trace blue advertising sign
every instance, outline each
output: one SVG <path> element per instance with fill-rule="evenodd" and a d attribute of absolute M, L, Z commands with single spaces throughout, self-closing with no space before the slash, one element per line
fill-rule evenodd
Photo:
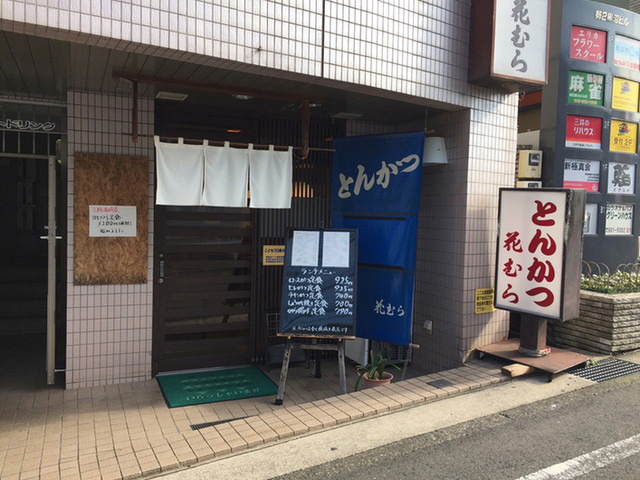
<path fill-rule="evenodd" d="M 332 209 L 334 214 L 373 213 L 385 214 L 394 213 L 400 214 L 411 213 L 417 214 L 419 199 L 422 160 L 424 145 L 424 132 L 407 133 L 336 138 L 334 142 L 335 151 L 333 159 L 332 192 Z"/>
<path fill-rule="evenodd" d="M 358 229 L 358 268 L 362 271 L 357 296 L 358 319 L 356 326 L 356 336 L 402 345 L 410 345 L 411 339 L 417 227 L 424 143 L 424 132 L 349 137 L 334 139 L 335 152 L 333 162 L 332 185 L 332 228 Z"/>

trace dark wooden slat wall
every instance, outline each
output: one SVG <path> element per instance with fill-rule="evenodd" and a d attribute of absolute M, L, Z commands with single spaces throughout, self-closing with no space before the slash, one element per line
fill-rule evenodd
<path fill-rule="evenodd" d="M 251 327 L 250 322 L 252 250 L 252 230 L 251 213 L 246 209 L 185 208 L 158 206 L 156 216 L 162 236 L 157 242 L 156 247 L 158 253 L 164 263 L 164 278 L 156 286 L 156 318 L 154 324 L 154 371 L 168 371 L 183 368 L 198 368 L 250 363 Z"/>
<path fill-rule="evenodd" d="M 273 328 L 267 325 L 267 314 L 279 312 L 282 280 L 282 266 L 262 266 L 262 246 L 267 245 L 282 245 L 288 228 L 330 228 L 331 151 L 311 151 L 307 158 L 298 158 L 299 150 L 294 150 L 292 209 L 268 209 L 156 208 L 156 257 L 161 252 L 165 257 L 165 283 L 154 289 L 154 373 L 164 370 L 265 362 L 267 345 L 281 343 Z M 177 110 L 170 116 L 160 113 L 157 117 L 156 131 L 161 135 L 178 135 L 187 138 L 211 138 L 202 132 L 207 125 L 216 138 L 225 122 L 222 112 L 186 109 L 184 113 Z M 301 145 L 300 122 L 297 118 L 272 118 L 249 117 L 244 119 L 243 139 L 254 143 L 297 146 Z M 342 135 L 343 123 L 311 121 L 310 146 L 331 149 L 331 137 Z M 212 314 L 228 318 L 226 322 L 218 323 L 207 320 Z M 178 118 L 183 121 L 176 131 L 175 122 Z M 211 235 L 219 239 L 215 243 L 207 240 Z M 159 267 L 159 258 L 156 259 L 155 272 Z"/>
<path fill-rule="evenodd" d="M 330 228 L 331 152 L 311 151 L 307 159 L 294 158 L 292 208 L 288 210 L 266 209 L 256 211 L 256 228 L 258 235 L 257 243 L 255 247 L 256 254 L 254 298 L 252 318 L 256 332 L 254 348 L 256 353 L 254 362 L 266 362 L 266 349 L 270 345 L 282 343 L 283 340 L 275 336 L 274 325 L 267 325 L 267 315 L 280 312 L 282 280 L 282 266 L 262 266 L 262 246 L 267 245 L 284 245 L 287 228 Z M 284 145 L 300 145 L 300 123 L 289 120 L 263 119 L 259 124 L 259 143 Z M 330 122 L 312 122 L 310 130 L 310 145 L 316 147 L 331 148 L 330 138 L 343 134 L 343 123 L 336 125 Z M 301 151 L 294 149 L 294 155 Z"/>

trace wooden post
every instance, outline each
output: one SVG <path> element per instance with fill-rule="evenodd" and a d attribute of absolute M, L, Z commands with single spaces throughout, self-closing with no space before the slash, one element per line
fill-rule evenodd
<path fill-rule="evenodd" d="M 293 343 L 291 337 L 287 337 L 277 395 L 274 405 L 282 405 L 291 353 L 292 348 L 295 347 L 306 350 L 319 351 L 337 351 L 338 357 L 339 380 L 342 394 L 347 394 L 346 379 L 345 356 L 345 345 L 343 339 L 338 339 L 338 344 L 322 344 L 314 343 L 310 344 L 298 343 Z"/>
<path fill-rule="evenodd" d="M 291 337 L 287 337 L 286 343 L 281 371 L 280 375 L 279 384 L 275 405 L 282 405 L 285 388 L 286 381 L 290 359 L 292 346 L 292 342 Z"/>
<path fill-rule="evenodd" d="M 341 390 L 343 394 L 347 394 L 346 385 L 346 381 L 345 358 L 345 344 L 343 340 L 338 340 L 338 363 L 340 382 Z"/>

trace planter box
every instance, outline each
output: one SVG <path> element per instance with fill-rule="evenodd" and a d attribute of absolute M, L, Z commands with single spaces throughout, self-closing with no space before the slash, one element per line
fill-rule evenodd
<path fill-rule="evenodd" d="M 614 354 L 640 348 L 640 293 L 619 294 L 613 295 L 580 290 L 580 314 L 578 318 L 563 322 L 553 322 L 549 324 L 551 340 L 559 346 L 574 347 L 588 351 L 605 354 Z"/>

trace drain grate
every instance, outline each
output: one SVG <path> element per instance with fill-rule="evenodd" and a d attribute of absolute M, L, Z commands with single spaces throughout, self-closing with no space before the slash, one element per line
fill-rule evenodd
<path fill-rule="evenodd" d="M 452 386 L 451 382 L 445 379 L 439 379 L 428 382 L 427 383 L 432 386 L 440 389 Z"/>
<path fill-rule="evenodd" d="M 190 425 L 191 429 L 194 430 L 199 430 L 205 428 L 223 424 L 231 422 L 237 420 L 248 418 L 248 416 L 243 416 L 245 417 L 230 418 L 230 419 L 221 420 Z"/>
<path fill-rule="evenodd" d="M 609 380 L 630 374 L 640 372 L 640 364 L 620 360 L 611 358 L 600 360 L 597 364 L 584 367 L 578 367 L 568 370 L 569 373 L 582 378 L 600 383 L 604 381 Z"/>

